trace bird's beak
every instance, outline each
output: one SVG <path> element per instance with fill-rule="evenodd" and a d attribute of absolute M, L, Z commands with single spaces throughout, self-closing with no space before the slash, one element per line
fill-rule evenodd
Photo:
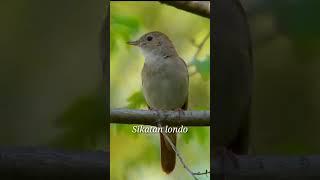
<path fill-rule="evenodd" d="M 139 40 L 135 41 L 128 41 L 127 44 L 137 46 L 139 45 Z"/>

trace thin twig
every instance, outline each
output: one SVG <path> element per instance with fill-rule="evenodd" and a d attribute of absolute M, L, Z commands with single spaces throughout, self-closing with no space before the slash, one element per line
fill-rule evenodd
<path fill-rule="evenodd" d="M 206 170 L 205 172 L 199 172 L 193 174 L 195 175 L 203 175 L 210 174 L 210 171 Z"/>
<path fill-rule="evenodd" d="M 199 45 L 197 50 L 193 57 L 194 60 L 199 54 L 205 43 L 210 36 L 210 33 L 208 33 Z"/>
<path fill-rule="evenodd" d="M 181 156 L 179 152 L 175 146 L 172 142 L 170 138 L 164 133 L 161 132 L 161 133 L 166 139 L 169 143 L 171 147 L 175 152 L 180 161 L 183 166 L 192 177 L 196 180 L 198 180 L 198 179 L 186 164 Z M 161 124 L 159 123 L 158 122 L 158 127 L 161 128 L 162 128 Z"/>
<path fill-rule="evenodd" d="M 179 9 L 195 14 L 206 18 L 210 18 L 210 2 L 188 1 L 159 1 L 160 3 L 167 4 L 167 5 L 175 7 L 175 8 Z"/>
<path fill-rule="evenodd" d="M 197 47 L 198 47 L 197 50 L 192 58 L 191 62 L 187 64 L 189 65 L 187 66 L 191 66 L 194 61 L 195 61 L 197 56 L 198 56 L 202 49 L 205 43 L 210 36 L 210 33 L 208 33 L 205 37 Z"/>

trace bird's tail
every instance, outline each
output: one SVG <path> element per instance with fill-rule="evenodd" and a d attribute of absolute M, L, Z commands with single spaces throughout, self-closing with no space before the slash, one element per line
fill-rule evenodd
<path fill-rule="evenodd" d="M 160 137 L 161 153 L 161 163 L 163 171 L 168 174 L 171 172 L 172 172 L 175 167 L 176 158 L 176 154 L 174 150 L 172 148 L 170 144 L 163 135 L 163 134 L 160 133 Z M 176 140 L 177 134 L 175 133 L 166 133 L 167 136 L 171 139 L 172 143 L 176 146 Z"/>

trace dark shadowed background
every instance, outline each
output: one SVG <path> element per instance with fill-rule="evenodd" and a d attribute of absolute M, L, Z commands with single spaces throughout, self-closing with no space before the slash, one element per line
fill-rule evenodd
<path fill-rule="evenodd" d="M 320 1 L 310 0 L 294 0 L 290 1 L 280 0 L 240 0 L 244 5 L 248 16 L 248 20 L 250 25 L 253 48 L 254 72 L 255 72 L 252 108 L 252 123 L 250 129 L 250 139 L 252 144 L 250 153 L 254 155 L 291 155 L 295 156 L 302 155 L 320 155 L 320 120 L 320 78 L 320 26 L 318 22 L 320 15 L 318 10 L 320 6 Z M 292 173 L 298 172 L 301 175 L 306 175 L 310 168 L 300 168 L 293 171 L 286 171 L 284 166 L 279 164 L 272 166 L 283 173 L 288 173 L 280 177 L 261 177 L 252 176 L 252 171 L 248 170 L 251 175 L 240 179 L 319 179 L 319 177 L 293 177 Z M 237 8 L 232 8 L 228 9 L 226 6 L 232 2 L 237 2 L 238 0 L 218 0 L 216 4 L 224 5 L 226 14 L 229 15 L 236 14 Z M 220 39 L 224 39 L 226 43 L 238 38 L 228 39 L 229 35 L 241 34 L 241 21 L 233 27 L 235 33 L 225 33 L 224 37 L 219 36 Z M 229 16 L 221 16 L 217 15 L 217 22 L 224 24 L 233 24 L 228 20 Z M 216 25 L 220 32 L 230 32 L 230 29 L 222 30 L 227 27 Z M 270 169 L 261 164 L 258 167 L 267 171 Z M 219 54 L 219 44 L 217 44 L 217 54 Z M 243 48 L 239 41 L 239 49 Z M 215 61 L 223 61 L 224 60 L 219 58 Z M 289 163 L 287 164 L 294 167 L 294 164 Z M 239 17 L 242 14 L 238 10 Z M 230 53 L 235 49 L 230 49 Z M 233 178 L 239 180 L 240 177 Z M 234 179 L 229 177 L 225 179 Z M 265 159 L 273 159 L 266 157 Z"/>
<path fill-rule="evenodd" d="M 105 92 L 102 87 L 102 68 L 100 47 L 100 33 L 105 11 L 103 0 L 96 1 L 84 0 L 65 0 L 52 1 L 32 0 L 26 1 L 22 0 L 6 1 L 0 1 L 0 20 L 1 24 L 0 33 L 0 80 L 1 84 L 0 93 L 0 112 L 1 116 L 0 135 L 0 146 L 16 145 L 21 146 L 40 146 L 78 149 L 105 149 L 105 143 Z"/>
<path fill-rule="evenodd" d="M 104 13 L 103 1 L 77 0 L 62 0 L 52 1 L 30 0 L 2 0 L 0 4 L 0 116 L 1 120 L 0 129 L 0 146 L 40 146 L 79 149 L 105 149 L 105 92 L 102 87 L 102 65 L 100 55 L 100 34 Z M 252 33 L 255 73 L 254 88 L 252 129 L 253 154 L 319 154 L 320 150 L 320 120 L 320 26 L 318 22 L 320 18 L 319 1 L 310 0 L 281 1 L 277 0 L 242 0 L 247 11 Z M 114 98 L 114 107 L 126 105 L 130 93 L 120 99 Z M 209 92 L 198 88 L 197 83 L 208 86 L 199 80 L 194 87 L 195 91 Z M 201 141 L 201 130 L 193 135 Z M 114 81 L 114 87 L 120 87 L 121 83 Z M 205 105 L 199 109 L 208 107 L 208 103 L 201 99 Z M 132 85 L 130 90 L 138 90 L 136 86 Z M 184 57 L 189 57 L 192 53 L 187 52 Z M 141 144 L 145 143 L 145 139 L 139 139 Z M 137 32 L 130 37 L 137 38 Z M 194 32 L 186 29 L 186 34 Z M 158 146 L 151 143 L 150 148 Z M 135 10 L 143 14 L 144 10 Z M 202 76 L 196 75 L 197 80 Z M 134 163 L 135 156 L 130 162 Z M 126 138 L 123 134 L 119 138 Z M 151 24 L 150 19 L 145 20 Z M 205 31 L 199 37 L 205 35 Z M 157 156 L 151 153 L 153 157 Z"/>
<path fill-rule="evenodd" d="M 254 88 L 252 132 L 253 153 L 260 154 L 320 154 L 320 120 L 320 26 L 318 22 L 320 15 L 319 9 L 320 5 L 320 1 L 310 0 L 280 1 L 274 0 L 242 0 L 247 10 L 252 33 L 254 58 L 255 75 Z"/>

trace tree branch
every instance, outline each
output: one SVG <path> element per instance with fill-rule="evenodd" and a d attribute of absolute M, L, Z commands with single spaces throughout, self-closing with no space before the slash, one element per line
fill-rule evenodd
<path fill-rule="evenodd" d="M 237 156 L 239 163 L 239 168 L 233 167 L 233 162 L 229 159 L 225 159 L 225 163 L 221 163 L 221 160 L 214 160 L 212 164 L 213 166 L 213 175 L 240 176 L 264 176 L 283 176 L 287 177 L 302 176 L 306 177 L 309 176 L 315 176 L 320 177 L 320 155 L 314 155 L 312 156 Z M 221 165 L 224 164 L 224 167 Z"/>
<path fill-rule="evenodd" d="M 109 168 L 109 160 L 107 160 L 107 156 L 108 152 L 101 151 L 89 152 L 79 152 L 71 151 L 51 150 L 42 148 L 10 147 L 0 147 L 0 180 L 4 177 L 19 178 L 34 177 L 44 179 L 97 179 L 102 179 L 107 177 L 107 171 Z M 293 177 L 311 177 L 320 177 L 320 155 L 300 156 L 245 156 L 236 156 L 239 160 L 239 168 L 233 167 L 234 162 L 228 158 L 224 158 L 224 166 L 223 168 L 220 159 L 212 161 L 212 170 L 211 174 L 215 175 L 238 176 L 245 176 L 249 177 L 262 176 L 276 176 Z"/>
<path fill-rule="evenodd" d="M 193 60 L 195 60 L 197 56 L 198 56 L 201 51 L 203 47 L 203 46 L 207 40 L 208 40 L 210 36 L 210 31 L 204 38 L 198 46 L 197 50 L 192 59 Z"/>
<path fill-rule="evenodd" d="M 176 126 L 184 125 L 185 126 L 210 126 L 210 111 L 181 111 L 183 112 L 175 111 L 162 111 L 144 110 L 140 110 L 118 109 L 112 109 L 110 113 L 110 123 L 125 124 L 137 124 L 157 126 L 160 118 L 161 120 L 161 124 Z"/>
<path fill-rule="evenodd" d="M 198 46 L 197 44 L 197 49 L 194 55 L 191 60 L 192 61 L 188 63 L 188 67 L 190 67 L 194 62 L 201 51 L 205 43 L 210 36 L 210 31 L 201 42 Z M 190 74 L 190 76 L 193 75 L 195 74 Z"/>
<path fill-rule="evenodd" d="M 107 170 L 109 167 L 109 163 L 107 159 L 107 152 L 99 151 L 101 152 L 72 152 L 51 150 L 40 148 L 10 147 L 12 148 L 4 147 L 0 147 L 0 180 L 4 177 L 9 177 L 13 179 L 19 178 L 20 179 L 28 177 L 34 177 L 42 179 L 103 179 L 107 177 Z"/>
<path fill-rule="evenodd" d="M 208 1 L 201 2 L 197 1 L 158 1 L 161 3 L 169 5 L 177 8 L 183 10 L 190 12 L 194 14 L 199 15 L 203 17 L 210 18 L 210 2 Z"/>

